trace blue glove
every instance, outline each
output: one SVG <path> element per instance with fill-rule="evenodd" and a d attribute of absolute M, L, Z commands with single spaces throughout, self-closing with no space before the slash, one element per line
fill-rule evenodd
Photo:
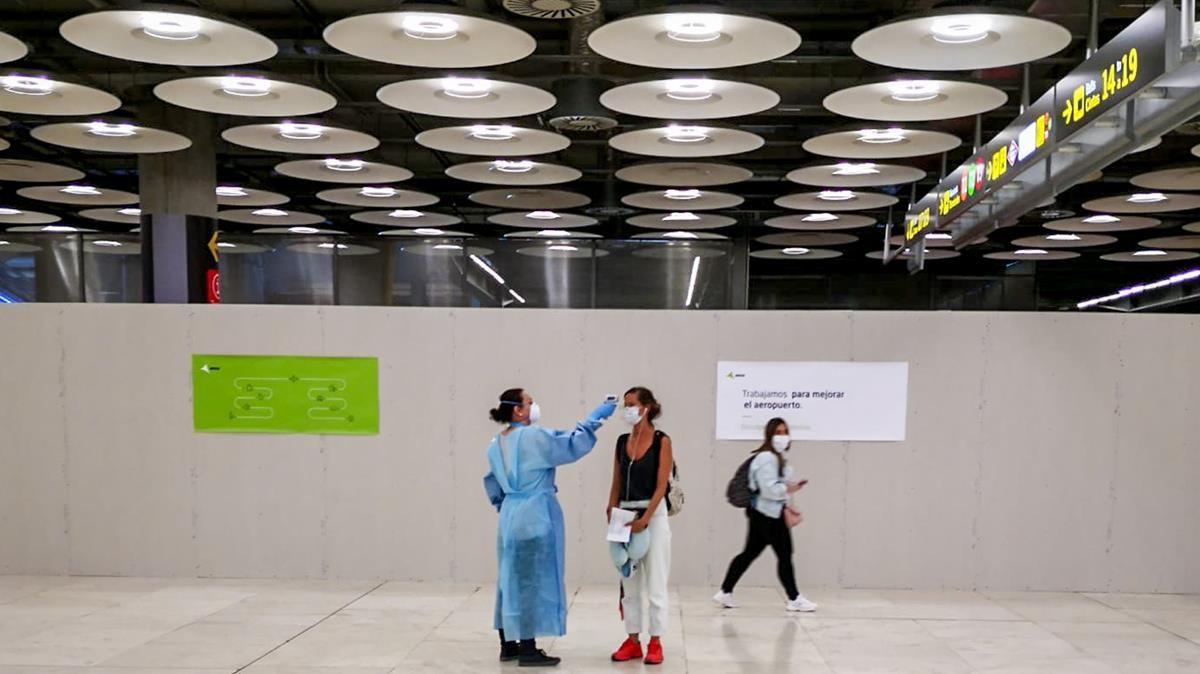
<path fill-rule="evenodd" d="M 588 417 L 588 421 L 595 422 L 600 422 L 606 420 L 614 414 L 617 408 L 615 403 L 604 402 L 593 410 Z"/>

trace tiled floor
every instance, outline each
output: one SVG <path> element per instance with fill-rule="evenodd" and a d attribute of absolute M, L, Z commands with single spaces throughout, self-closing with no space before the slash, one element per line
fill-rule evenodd
<path fill-rule="evenodd" d="M 490 630 L 491 588 L 472 585 L 262 580 L 234 581 L 0 576 L 0 674 L 364 674 L 512 672 L 516 667 L 497 663 L 495 637 Z M 878 591 L 854 590 L 809 593 L 822 607 L 815 615 L 786 615 L 776 590 L 747 588 L 738 592 L 743 608 L 722 611 L 710 605 L 708 588 L 680 588 L 673 594 L 673 623 L 664 640 L 668 662 L 656 670 L 668 673 L 961 674 L 1164 674 L 1200 671 L 1200 596 Z M 642 663 L 611 664 L 607 654 L 622 640 L 614 587 L 573 588 L 569 636 L 542 645 L 565 660 L 560 672 L 641 672 Z"/>

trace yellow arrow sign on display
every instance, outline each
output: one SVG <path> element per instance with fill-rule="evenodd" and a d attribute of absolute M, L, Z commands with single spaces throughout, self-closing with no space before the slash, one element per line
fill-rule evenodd
<path fill-rule="evenodd" d="M 218 244 L 218 239 L 219 233 L 215 231 L 207 245 L 214 259 L 214 262 L 219 262 L 219 257 L 218 253 L 219 249 Z"/>

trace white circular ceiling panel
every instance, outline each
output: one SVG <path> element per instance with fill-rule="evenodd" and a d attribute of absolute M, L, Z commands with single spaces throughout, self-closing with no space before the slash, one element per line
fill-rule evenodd
<path fill-rule="evenodd" d="M 48 224 L 59 222 L 60 218 L 55 215 L 30 211 L 24 211 L 19 209 L 8 207 L 0 207 L 0 225 L 25 225 Z"/>
<path fill-rule="evenodd" d="M 855 214 L 820 212 L 779 216 L 768 219 L 762 223 L 771 228 L 796 231 L 831 231 L 857 229 L 872 226 L 877 222 L 874 218 Z"/>
<path fill-rule="evenodd" d="M 657 119 L 708 120 L 743 116 L 761 113 L 778 105 L 781 97 L 772 90 L 746 82 L 698 77 L 680 77 L 676 78 L 639 82 L 614 87 L 601 94 L 600 103 L 608 109 L 619 113 Z"/>
<path fill-rule="evenodd" d="M 79 216 L 96 221 L 128 225 L 136 225 L 140 224 L 141 209 L 134 207 L 123 207 L 119 208 L 100 208 L 86 209 L 79 212 Z"/>
<path fill-rule="evenodd" d="M 452 230 L 446 230 L 433 226 L 427 226 L 413 229 L 396 229 L 381 231 L 378 235 L 382 237 L 408 237 L 435 238 L 439 237 L 446 238 L 472 238 L 474 235 L 467 232 Z"/>
<path fill-rule="evenodd" d="M 885 186 L 912 183 L 923 179 L 926 175 L 925 171 L 915 167 L 890 164 L 843 162 L 828 164 L 805 167 L 793 170 L 786 175 L 786 180 L 803 185 L 823 187 L 856 188 Z"/>
<path fill-rule="evenodd" d="M 309 86 L 254 76 L 206 76 L 177 79 L 163 82 L 154 87 L 155 96 L 168 103 L 190 109 L 218 114 L 258 117 L 280 117 L 312 115 L 324 112 L 336 106 L 337 100 L 330 94 Z"/>
<path fill-rule="evenodd" d="M 1152 192 L 1140 192 L 1132 194 L 1101 198 L 1088 201 L 1083 204 L 1083 208 L 1095 212 L 1115 214 L 1146 214 L 1176 212 L 1200 208 L 1200 195 L 1192 194 Z"/>
<path fill-rule="evenodd" d="M 472 202 L 491 207 L 518 210 L 559 210 L 584 207 L 590 203 L 590 198 L 583 194 L 561 190 L 532 188 L 534 189 L 500 189 L 488 190 L 472 193 L 468 198 Z"/>
<path fill-rule="evenodd" d="M 963 81 L 943 80 L 906 79 L 860 85 L 840 90 L 825 97 L 823 104 L 826 109 L 838 115 L 859 119 L 894 122 L 915 122 L 951 119 L 982 114 L 1006 104 L 1008 96 L 1002 90 L 986 85 Z"/>
<path fill-rule="evenodd" d="M 114 58 L 144 63 L 178 66 L 231 66 L 265 61 L 276 55 L 278 48 L 273 41 L 252 30 L 225 20 L 189 10 L 181 11 L 128 10 L 117 9 L 97 11 L 73 17 L 60 25 L 59 32 L 65 40 L 82 49 Z"/>
<path fill-rule="evenodd" d="M 1103 260 L 1117 262 L 1139 263 L 1172 262 L 1186 261 L 1200 257 L 1200 253 L 1177 250 L 1144 249 L 1135 251 L 1106 254 L 1099 257 Z"/>
<path fill-rule="evenodd" d="M 1139 174 L 1130 179 L 1130 183 L 1137 187 L 1152 190 L 1181 191 L 1200 190 L 1200 166 L 1195 166 L 1160 170 Z"/>
<path fill-rule="evenodd" d="M 550 211 L 543 210 L 523 212 L 509 212 L 491 215 L 486 219 L 490 223 L 508 227 L 529 228 L 535 227 L 548 230 L 565 230 L 595 225 L 598 221 L 593 217 L 568 213 L 561 213 Z"/>
<path fill-rule="evenodd" d="M 971 13 L 945 11 L 886 23 L 861 34 L 851 45 L 855 54 L 866 61 L 895 68 L 930 71 L 991 69 L 1034 61 L 1059 52 L 1070 44 L 1072 36 L 1069 30 L 1055 23 L 1023 14 L 1011 14 L 984 10 Z"/>
<path fill-rule="evenodd" d="M 802 247 L 816 247 L 845 245 L 859 241 L 859 236 L 837 232 L 786 232 L 784 233 L 769 234 L 756 238 L 757 242 L 769 245 L 791 247 L 795 246 Z"/>
<path fill-rule="evenodd" d="M 791 246 L 785 248 L 757 250 L 750 252 L 750 257 L 760 259 L 798 261 L 810 261 L 834 259 L 842 256 L 842 252 L 831 249 L 811 248 L 800 246 Z"/>
<path fill-rule="evenodd" d="M 697 188 L 727 185 L 745 181 L 754 176 L 750 170 L 729 164 L 698 162 L 657 162 L 631 165 L 617 170 L 615 175 L 619 180 L 639 184 L 672 188 Z"/>
<path fill-rule="evenodd" d="M 262 226 L 297 226 L 321 224 L 325 222 L 325 218 L 320 215 L 267 207 L 255 209 L 234 209 L 218 211 L 218 217 L 219 221 Z"/>
<path fill-rule="evenodd" d="M 833 189 L 814 192 L 790 194 L 776 198 L 774 202 L 778 207 L 796 210 L 823 211 L 835 212 L 864 210 L 888 207 L 899 202 L 896 197 L 887 194 L 841 189 Z"/>
<path fill-rule="evenodd" d="M 679 6 L 629 16 L 603 24 L 588 36 L 588 46 L 598 54 L 615 61 L 640 66 L 665 69 L 707 69 L 745 66 L 772 60 L 789 54 L 800 45 L 801 37 L 792 28 L 768 19 L 734 13 L 722 8 L 697 7 Z"/>
<path fill-rule="evenodd" d="M 248 188 L 228 184 L 224 185 L 218 185 L 216 189 L 217 203 L 222 206 L 255 207 L 276 206 L 288 203 L 291 200 L 287 196 L 273 192 Z"/>
<path fill-rule="evenodd" d="M 1085 233 L 1101 233 L 1131 231 L 1154 228 L 1160 225 L 1161 221 L 1155 218 L 1135 216 L 1127 216 L 1121 217 L 1105 214 L 1098 215 L 1074 217 L 1048 221 L 1043 226 L 1047 229 L 1062 232 Z"/>
<path fill-rule="evenodd" d="M 1072 248 L 1084 248 L 1111 244 L 1117 241 L 1116 237 L 1101 234 L 1073 233 L 1055 234 L 1024 237 L 1013 240 L 1012 245 L 1021 247 L 1051 249 Z"/>
<path fill-rule="evenodd" d="M 535 39 L 524 31 L 508 23 L 464 12 L 451 6 L 405 4 L 401 10 L 360 14 L 331 23 L 324 31 L 324 40 L 338 50 L 367 60 L 403 66 L 434 68 L 472 68 L 493 66 L 521 60 L 532 53 L 536 47 Z"/>
<path fill-rule="evenodd" d="M 815 136 L 803 142 L 803 150 L 814 154 L 845 159 L 894 159 L 923 156 L 945 152 L 958 147 L 963 143 L 957 136 L 941 132 L 888 127 L 884 128 L 865 128 L 860 130 L 836 132 Z"/>
<path fill-rule="evenodd" d="M 359 212 L 351 215 L 351 219 L 355 221 L 373 225 L 389 227 L 422 228 L 438 228 L 454 225 L 461 222 L 460 218 L 445 214 L 403 209 Z"/>
<path fill-rule="evenodd" d="M 684 211 L 664 214 L 646 214 L 629 217 L 626 222 L 633 226 L 650 229 L 684 231 L 697 230 L 716 229 L 737 224 L 736 220 L 731 217 L 706 213 L 695 213 Z"/>
<path fill-rule="evenodd" d="M 81 185 L 73 184 L 29 187 L 21 188 L 16 192 L 22 197 L 45 202 L 98 207 L 105 206 L 120 206 L 138 203 L 138 195 L 132 193 L 116 190 L 101 189 L 90 185 Z"/>
<path fill-rule="evenodd" d="M 295 178 L 319 182 L 362 185 L 401 182 L 409 179 L 414 175 L 408 169 L 387 164 L 351 159 L 328 158 L 323 160 L 300 160 L 284 162 L 275 167 L 275 171 L 283 175 Z"/>
<path fill-rule="evenodd" d="M 272 152 L 317 155 L 334 155 L 366 152 L 378 147 L 379 141 L 373 136 L 362 132 L 310 123 L 299 123 L 287 121 L 279 123 L 246 125 L 229 128 L 220 133 L 223 139 L 238 146 Z"/>
<path fill-rule="evenodd" d="M 37 183 L 56 182 L 69 182 L 79 180 L 85 176 L 84 172 L 70 167 L 30 160 L 12 159 L 0 159 L 0 181 Z"/>
<path fill-rule="evenodd" d="M 1026 248 L 1021 250 L 987 253 L 983 257 L 987 259 L 1006 261 L 1060 261 L 1079 258 L 1080 253 L 1062 250 L 1047 250 L 1035 248 Z"/>
<path fill-rule="evenodd" d="M 624 196 L 621 200 L 624 205 L 640 209 L 677 211 L 683 208 L 692 211 L 717 210 L 737 207 L 744 202 L 744 198 L 732 193 L 693 189 L 667 189 L 662 191 L 640 192 Z"/>
<path fill-rule="evenodd" d="M 351 188 L 341 188 L 326 190 L 317 193 L 317 198 L 330 203 L 351 206 L 371 208 L 420 208 L 438 203 L 438 197 L 423 192 L 380 186 L 364 186 Z"/>
<path fill-rule="evenodd" d="M 117 97 L 95 88 L 57 80 L 40 75 L 14 73 L 0 76 L 0 111 L 30 115 L 63 116 L 76 116 L 108 113 L 120 107 L 122 103 Z"/>
<path fill-rule="evenodd" d="M 28 49 L 26 45 L 20 40 L 4 32 L 0 32 L 0 63 L 4 63 L 19 60 L 27 55 Z"/>
<path fill-rule="evenodd" d="M 425 131 L 418 134 L 415 139 L 418 144 L 433 150 L 457 154 L 498 157 L 530 156 L 558 152 L 567 148 L 571 142 L 568 137 L 549 131 L 505 125 L 471 125 L 439 128 Z"/>
<path fill-rule="evenodd" d="M 1200 250 L 1200 235 L 1181 235 L 1177 236 L 1160 237 L 1149 239 L 1139 242 L 1140 246 L 1153 249 L 1184 250 Z"/>
<path fill-rule="evenodd" d="M 682 125 L 672 124 L 667 126 L 634 130 L 618 134 L 609 139 L 609 144 L 615 149 L 628 153 L 654 157 L 675 158 L 697 158 L 732 155 L 753 151 L 763 146 L 765 140 L 756 134 L 736 128 L 699 125 Z"/>
<path fill-rule="evenodd" d="M 470 162 L 449 167 L 445 171 L 446 175 L 463 181 L 495 185 L 528 186 L 560 184 L 576 180 L 583 175 L 578 169 L 561 165 L 529 160 L 498 160 L 491 162 Z"/>
<path fill-rule="evenodd" d="M 31 135 L 39 141 L 68 148 L 108 153 L 148 154 L 173 152 L 187 149 L 193 142 L 187 137 L 173 132 L 140 126 L 125 122 L 90 121 L 41 125 L 32 130 Z"/>
<path fill-rule="evenodd" d="M 549 92 L 524 84 L 481 77 L 454 76 L 405 80 L 387 85 L 378 90 L 376 98 L 390 107 L 420 114 L 465 119 L 491 119 L 521 117 L 538 114 L 554 106 L 557 100 Z"/>
<path fill-rule="evenodd" d="M 961 256 L 961 252 L 955 250 L 939 249 L 927 249 L 923 258 L 927 261 L 943 260 L 956 258 Z M 883 251 L 872 251 L 867 253 L 866 257 L 870 259 L 883 260 Z M 905 250 L 898 254 L 897 259 L 902 260 L 909 260 L 912 256 L 911 251 Z"/>

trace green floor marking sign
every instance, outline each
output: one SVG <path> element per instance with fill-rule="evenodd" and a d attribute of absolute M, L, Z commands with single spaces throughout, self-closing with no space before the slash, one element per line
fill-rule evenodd
<path fill-rule="evenodd" d="M 244 432 L 330 434 L 377 434 L 379 429 L 378 366 L 376 358 L 225 355 L 196 354 L 192 358 L 194 429 L 201 432 Z"/>

